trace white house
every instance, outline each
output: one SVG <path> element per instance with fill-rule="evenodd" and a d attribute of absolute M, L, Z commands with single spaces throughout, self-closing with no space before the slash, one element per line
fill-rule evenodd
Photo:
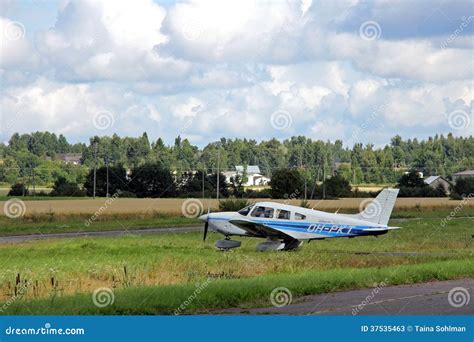
<path fill-rule="evenodd" d="M 450 184 L 447 180 L 440 176 L 430 176 L 425 179 L 424 178 L 424 183 L 428 185 L 432 188 L 435 189 L 439 187 L 440 185 L 444 190 L 447 195 L 448 194 L 450 193 Z"/>
<path fill-rule="evenodd" d="M 242 185 L 247 186 L 259 186 L 266 185 L 270 182 L 270 178 L 266 177 L 262 175 L 258 166 L 256 165 L 250 165 L 246 167 L 246 172 L 247 181 Z M 225 176 L 228 183 L 230 183 L 230 179 L 238 175 L 243 175 L 245 170 L 244 166 L 239 165 L 235 167 L 236 171 L 232 171 L 222 172 Z"/>

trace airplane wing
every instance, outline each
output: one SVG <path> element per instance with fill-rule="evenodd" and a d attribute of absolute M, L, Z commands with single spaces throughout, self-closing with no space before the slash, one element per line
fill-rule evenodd
<path fill-rule="evenodd" d="M 266 238 L 268 237 L 273 238 L 277 238 L 285 240 L 293 240 L 295 239 L 291 236 L 262 223 L 258 223 L 248 220 L 238 219 L 233 220 L 229 220 L 229 223 L 233 224 L 242 229 L 246 231 L 251 235 L 258 237 Z"/>
<path fill-rule="evenodd" d="M 382 231 L 393 230 L 403 228 L 401 227 L 382 227 L 380 228 L 366 228 L 362 230 L 365 231 L 372 231 L 376 232 L 377 231 Z"/>

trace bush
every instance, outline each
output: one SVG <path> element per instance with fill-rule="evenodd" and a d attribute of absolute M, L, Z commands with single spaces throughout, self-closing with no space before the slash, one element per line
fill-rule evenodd
<path fill-rule="evenodd" d="M 462 178 L 457 180 L 456 183 L 453 188 L 454 192 L 462 197 L 466 197 L 470 195 L 474 195 L 474 177 L 470 177 L 468 178 Z"/>
<path fill-rule="evenodd" d="M 346 197 L 350 196 L 351 192 L 351 187 L 349 181 L 344 178 L 344 177 L 340 175 L 336 175 L 326 180 L 325 179 L 324 184 L 325 188 L 327 197 L 337 198 L 342 197 Z"/>
<path fill-rule="evenodd" d="M 444 190 L 438 188 L 434 189 L 427 185 L 426 186 L 420 187 L 400 187 L 399 197 L 446 197 L 446 192 L 445 194 Z"/>
<path fill-rule="evenodd" d="M 248 198 L 271 198 L 271 194 L 270 189 L 257 190 L 247 189 L 244 196 Z"/>
<path fill-rule="evenodd" d="M 119 195 L 120 198 L 135 198 L 137 197 L 136 194 L 130 191 L 121 191 Z"/>
<path fill-rule="evenodd" d="M 131 175 L 131 181 L 129 185 L 138 198 L 147 197 L 155 198 L 162 197 L 171 197 L 175 195 L 176 186 L 170 170 L 158 163 L 149 163 L 133 168 Z"/>
<path fill-rule="evenodd" d="M 219 211 L 237 211 L 252 204 L 252 203 L 247 200 L 248 199 L 242 199 L 230 198 L 228 199 L 219 201 Z"/>
<path fill-rule="evenodd" d="M 29 194 L 28 188 L 22 183 L 17 183 L 13 185 L 12 185 L 8 193 L 8 196 L 25 196 Z"/>
<path fill-rule="evenodd" d="M 109 195 L 112 195 L 124 190 L 128 190 L 127 185 L 126 171 L 123 166 L 117 165 L 119 166 L 109 166 L 108 171 L 109 177 Z M 96 196 L 103 197 L 107 196 L 107 167 L 103 166 L 96 170 Z M 92 168 L 87 175 L 84 185 L 84 188 L 87 189 L 87 196 L 93 196 L 94 178 L 94 171 Z"/>
<path fill-rule="evenodd" d="M 403 187 L 416 188 L 420 188 L 428 186 L 420 176 L 419 172 L 415 170 L 412 170 L 408 173 L 403 175 L 399 180 L 398 185 L 401 189 Z"/>
<path fill-rule="evenodd" d="M 296 169 L 290 169 L 286 168 L 277 170 L 273 175 L 270 183 L 271 187 L 271 198 L 299 198 L 303 194 L 304 188 L 304 179 L 300 171 Z"/>
<path fill-rule="evenodd" d="M 85 192 L 81 191 L 77 183 L 73 182 L 69 182 L 65 177 L 59 176 L 55 182 L 53 186 L 53 189 L 50 194 L 52 196 L 84 196 Z"/>

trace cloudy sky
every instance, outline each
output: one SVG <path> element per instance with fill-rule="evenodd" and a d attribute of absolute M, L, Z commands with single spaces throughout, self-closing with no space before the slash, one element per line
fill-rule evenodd
<path fill-rule="evenodd" d="M 12 132 L 51 131 L 64 134 L 72 141 L 87 141 L 89 136 L 113 134 L 137 136 L 146 131 L 151 139 L 161 136 L 169 143 L 179 134 L 200 146 L 224 136 L 256 139 L 281 138 L 302 135 L 315 139 L 342 139 L 347 144 L 358 142 L 384 144 L 394 135 L 423 138 L 437 133 L 474 134 L 474 62 L 473 47 L 474 7 L 471 1 L 358 1 L 264 0 L 165 2 L 146 0 L 120 1 L 100 1 L 0 0 L 1 59 L 0 140 L 7 141 Z"/>

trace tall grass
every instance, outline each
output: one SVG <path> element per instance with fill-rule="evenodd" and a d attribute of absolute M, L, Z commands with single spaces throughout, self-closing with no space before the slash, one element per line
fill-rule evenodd
<path fill-rule="evenodd" d="M 248 308 L 262 306 L 271 306 L 270 299 L 270 292 L 277 287 L 285 287 L 289 289 L 294 297 L 351 289 L 370 287 L 377 283 L 383 282 L 388 285 L 410 284 L 425 281 L 455 279 L 465 277 L 474 277 L 474 269 L 467 259 L 461 260 L 435 262 L 418 265 L 403 265 L 396 268 L 336 269 L 324 272 L 310 271 L 293 274 L 283 274 L 264 276 L 248 279 L 210 281 L 209 285 L 199 294 L 198 300 L 192 301 L 181 312 L 186 314 L 200 312 L 207 312 L 211 309 L 235 307 Z M 136 315 L 161 314 L 171 314 L 195 292 L 197 286 L 193 284 L 155 287 L 134 287 L 115 291 L 113 304 L 104 308 L 94 306 L 91 296 L 86 294 L 81 294 L 56 298 L 52 300 L 30 300 L 26 302 L 15 302 L 3 313 L 11 315 L 27 314 L 42 315 L 69 315 L 73 314 L 86 315 L 117 315 L 132 314 Z"/>

